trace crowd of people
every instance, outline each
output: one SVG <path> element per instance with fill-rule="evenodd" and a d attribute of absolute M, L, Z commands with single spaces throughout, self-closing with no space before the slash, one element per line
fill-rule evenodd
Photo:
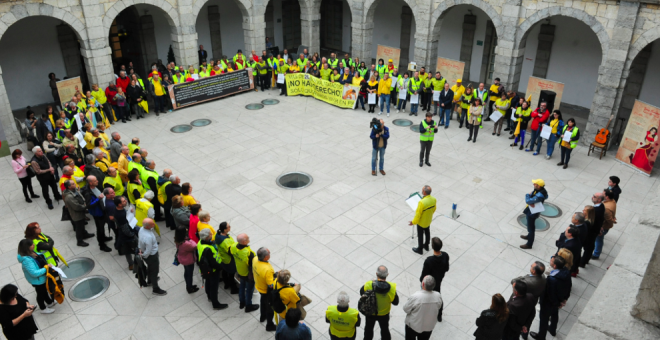
<path fill-rule="evenodd" d="M 12 166 L 21 183 L 26 203 L 40 197 L 33 190 L 31 178 L 36 176 L 49 209 L 54 209 L 50 195 L 57 201 L 63 200 L 62 219 L 70 221 L 79 247 L 88 247 L 86 240 L 95 236 L 100 250 L 125 256 L 128 270 L 135 272 L 141 286 L 150 286 L 154 295 L 162 296 L 168 293 L 158 286 L 160 224 L 174 231 L 175 265 L 183 265 L 186 291 L 191 294 L 201 289 L 193 283 L 195 268 L 200 272 L 205 293 L 214 310 L 229 308 L 217 298 L 220 282 L 230 294 L 239 294 L 239 308 L 248 313 L 260 310 L 260 319 L 278 340 L 311 339 L 311 331 L 305 323 L 305 306 L 311 302 L 299 285 L 291 282 L 292 273 L 286 269 L 275 271 L 270 263 L 270 251 L 266 246 L 252 251 L 247 233 L 233 232 L 229 222 L 221 222 L 217 229 L 210 225 L 211 215 L 192 194 L 194 188 L 167 169 L 158 170 L 138 137 L 123 141 L 119 132 L 105 133 L 117 121 L 143 117 L 147 97 L 143 83 L 130 65 L 103 91 L 96 85 L 85 94 L 77 93 L 58 115 L 51 106 L 38 120 L 31 111 L 26 120 L 34 145 L 31 159 L 27 160 L 19 148 L 12 152 Z M 495 120 L 493 135 L 500 135 L 505 118 L 515 147 L 519 140 L 522 150 L 528 121 L 532 121 L 529 151 L 540 152 L 542 124 L 552 128 L 546 158 L 551 156 L 554 143 L 561 139 L 562 165 L 566 166 L 579 135 L 573 119 L 564 122 L 558 109 L 550 115 L 544 102 L 532 113 L 529 101 L 503 89 L 497 80 L 487 91 L 483 83 L 475 90 L 463 87 L 460 79 L 452 87 L 438 71 L 434 76 L 424 71 L 399 75 L 391 60 L 386 66 L 383 60 L 369 68 L 357 59 L 320 58 L 303 53 L 294 61 L 284 49 L 284 56 L 249 55 L 247 62 L 241 51 L 230 61 L 224 57 L 207 65 L 200 45 L 200 66 L 197 70 L 180 66 L 155 64 L 147 83 L 156 111 L 165 112 L 170 101 L 165 99 L 170 78 L 178 82 L 215 74 L 252 67 L 262 91 L 275 84 L 286 94 L 286 85 L 277 82 L 277 74 L 306 71 L 329 81 L 361 86 L 358 104 L 375 112 L 374 94 L 389 117 L 390 103 L 405 113 L 406 102 L 410 102 L 410 115 L 417 115 L 420 104 L 427 117 L 420 123 L 420 166 L 430 166 L 429 156 L 434 136 L 440 127 L 448 128 L 454 111 L 461 129 L 464 123 L 469 130 L 469 141 L 475 142 L 483 120 Z M 557 249 L 547 265 L 540 261 L 533 263 L 529 274 L 512 280 L 513 293 L 508 301 L 500 294 L 493 294 L 491 304 L 476 320 L 475 339 L 513 339 L 524 338 L 545 339 L 547 333 L 556 335 L 559 310 L 570 296 L 571 281 L 590 261 L 599 259 L 605 236 L 616 222 L 616 203 L 621 192 L 618 177 L 612 175 L 606 189 L 593 195 L 592 204 L 573 214 L 571 223 L 556 241 Z M 411 225 L 417 228 L 419 245 L 411 250 L 420 255 L 431 250 L 419 277 L 421 290 L 410 295 L 404 305 L 406 339 L 429 339 L 436 323 L 442 321 L 443 304 L 440 285 L 449 269 L 449 254 L 443 251 L 442 239 L 429 235 L 436 202 L 430 186 L 425 186 Z M 383 265 L 376 267 L 376 278 L 359 286 L 360 299 L 357 309 L 350 306 L 349 294 L 342 291 L 337 296 L 337 304 L 327 307 L 326 318 L 330 339 L 355 339 L 364 315 L 364 339 L 373 340 L 375 323 L 379 324 L 382 339 L 391 339 L 389 323 L 391 309 L 399 304 L 396 283 L 387 281 L 388 269 Z M 51 291 L 46 287 L 50 269 L 65 260 L 55 247 L 55 240 L 43 232 L 38 222 L 27 225 L 24 239 L 19 242 L 17 258 L 29 283 L 35 287 L 37 304 L 42 313 L 53 313 L 57 304 Z M 0 323 L 8 340 L 29 338 L 38 331 L 31 314 L 37 308 L 20 295 L 16 286 L 10 284 L 0 289 Z M 525 197 L 528 234 L 520 237 L 528 241 L 520 248 L 531 249 L 534 243 L 535 223 L 540 213 L 534 208 L 549 198 L 543 179 L 533 180 L 533 191 Z M 379 172 L 384 175 L 383 158 L 390 132 L 381 118 L 372 121 L 372 175 L 376 175 L 376 160 L 380 157 Z M 540 322 L 538 333 L 529 331 L 540 302 Z M 252 301 L 255 288 L 260 295 L 259 303 Z M 97 233 L 85 230 L 92 220 Z M 567 143 L 564 138 L 565 130 L 573 134 Z M 437 125 L 432 118 L 438 114 L 441 122 Z M 114 235 L 105 235 L 105 225 Z"/>

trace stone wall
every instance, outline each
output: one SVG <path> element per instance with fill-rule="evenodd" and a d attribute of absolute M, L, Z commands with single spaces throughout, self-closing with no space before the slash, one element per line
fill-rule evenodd
<path fill-rule="evenodd" d="M 499 77 L 507 88 L 518 89 L 527 34 L 532 26 L 554 16 L 566 16 L 582 21 L 592 29 L 599 39 L 603 54 L 596 91 L 583 143 L 588 143 L 596 130 L 604 126 L 611 115 L 617 113 L 621 102 L 630 68 L 639 52 L 649 44 L 660 37 L 660 5 L 658 0 L 627 1 L 599 0 L 587 1 L 555 0 L 404 0 L 411 9 L 416 24 L 415 31 L 414 58 L 418 65 L 434 65 L 437 54 L 437 42 L 443 17 L 453 6 L 472 5 L 484 11 L 492 21 L 498 39 L 493 76 Z M 28 16 L 49 16 L 60 20 L 71 27 L 82 45 L 81 49 L 90 83 L 106 84 L 113 79 L 111 52 L 108 42 L 108 32 L 113 21 L 122 10 L 137 4 L 150 5 L 166 17 L 171 29 L 171 43 L 178 63 L 197 65 L 197 34 L 195 28 L 196 19 L 206 0 L 20 0 L 0 3 L 0 38 L 13 23 Z M 381 0 L 347 0 L 353 20 L 351 24 L 352 54 L 363 60 L 372 60 L 373 15 Z M 265 49 L 265 9 L 269 0 L 228 0 L 237 4 L 243 17 L 244 51 Z M 302 43 L 313 52 L 320 49 L 320 0 L 299 0 L 301 11 Z M 2 102 L 7 97 L 4 87 L 0 85 L 0 121 L 11 145 L 19 142 L 8 105 Z"/>

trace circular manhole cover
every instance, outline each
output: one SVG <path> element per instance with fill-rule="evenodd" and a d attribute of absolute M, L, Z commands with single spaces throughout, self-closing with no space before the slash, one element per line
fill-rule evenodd
<path fill-rule="evenodd" d="M 71 281 L 76 280 L 88 274 L 92 271 L 95 266 L 94 260 L 86 257 L 79 257 L 68 260 L 68 267 L 62 263 L 59 267 L 63 271 L 67 278 L 62 278 L 63 281 Z"/>
<path fill-rule="evenodd" d="M 258 103 L 254 103 L 256 104 L 249 104 L 245 106 L 246 109 L 251 110 L 258 110 L 263 108 L 264 106 L 265 105 Z"/>
<path fill-rule="evenodd" d="M 212 121 L 208 119 L 199 119 L 192 121 L 190 124 L 194 127 L 201 127 L 209 125 L 213 122 Z"/>
<path fill-rule="evenodd" d="M 96 275 L 94 276 L 90 276 L 83 279 L 74 284 L 69 291 L 69 297 L 74 301 L 83 302 L 92 300 L 97 298 L 107 291 L 109 287 L 110 283 L 109 279 L 104 276 Z"/>
<path fill-rule="evenodd" d="M 418 133 L 420 132 L 419 129 L 419 125 L 415 124 L 416 125 L 411 125 L 410 127 L 411 131 Z"/>
<path fill-rule="evenodd" d="M 393 124 L 397 126 L 404 126 L 402 127 L 410 126 L 414 123 L 413 122 L 407 119 L 395 119 L 394 121 L 393 119 Z"/>
<path fill-rule="evenodd" d="M 308 174 L 301 172 L 290 172 L 279 176 L 276 181 L 279 186 L 285 189 L 294 190 L 302 189 L 312 184 L 313 178 Z"/>
<path fill-rule="evenodd" d="M 535 224 L 536 231 L 545 231 L 549 229 L 550 225 L 548 221 L 544 218 L 540 217 L 536 219 Z M 518 216 L 517 221 L 521 227 L 522 226 L 525 229 L 527 229 L 527 222 L 526 215 L 522 214 Z"/>
<path fill-rule="evenodd" d="M 545 210 L 539 214 L 545 217 L 553 218 L 560 217 L 562 214 L 562 209 L 557 206 L 551 203 L 543 203 Z"/>
<path fill-rule="evenodd" d="M 181 125 L 177 125 L 171 128 L 170 131 L 174 133 L 183 133 L 192 130 L 192 126 L 187 124 L 183 124 Z"/>
<path fill-rule="evenodd" d="M 261 103 L 265 105 L 274 105 L 279 103 L 280 101 L 276 99 L 266 99 L 261 101 Z"/>

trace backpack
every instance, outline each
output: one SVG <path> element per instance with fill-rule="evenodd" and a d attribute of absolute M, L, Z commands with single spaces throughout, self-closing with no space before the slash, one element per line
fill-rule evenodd
<path fill-rule="evenodd" d="M 199 252 L 195 248 L 194 255 L 197 260 L 197 262 L 202 278 L 206 278 L 207 276 L 213 272 L 213 269 L 206 258 L 201 254 L 197 253 Z M 201 255 L 201 259 L 200 257 L 199 255 Z"/>
<path fill-rule="evenodd" d="M 378 312 L 376 293 L 373 287 L 375 281 L 372 281 L 372 290 L 365 291 L 363 295 L 360 298 L 358 302 L 358 311 L 364 315 L 369 316 L 376 315 Z"/>
<path fill-rule="evenodd" d="M 287 285 L 288 286 L 281 287 L 277 289 L 274 289 L 273 286 L 269 286 L 267 292 L 269 303 L 272 309 L 278 314 L 284 312 L 286 309 L 286 305 L 282 301 L 280 295 L 280 291 L 285 288 L 289 288 L 294 289 Z"/>

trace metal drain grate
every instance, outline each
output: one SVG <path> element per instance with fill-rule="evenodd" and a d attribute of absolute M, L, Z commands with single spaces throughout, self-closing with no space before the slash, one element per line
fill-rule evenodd
<path fill-rule="evenodd" d="M 193 121 L 189 124 L 192 125 L 194 127 L 201 127 L 209 125 L 213 122 L 212 121 L 208 119 L 198 119 Z"/>
<path fill-rule="evenodd" d="M 280 101 L 276 99 L 266 99 L 261 101 L 261 103 L 265 105 L 275 105 L 280 103 Z"/>
<path fill-rule="evenodd" d="M 535 224 L 536 231 L 545 231 L 549 229 L 550 225 L 548 221 L 544 218 L 540 217 L 536 219 Z M 527 220 L 526 215 L 522 214 L 518 216 L 517 221 L 519 225 L 525 229 L 527 229 Z"/>
<path fill-rule="evenodd" d="M 294 190 L 302 189 L 311 185 L 314 179 L 308 174 L 301 172 L 291 172 L 279 176 L 276 180 L 276 183 L 281 187 L 285 189 Z"/>
<path fill-rule="evenodd" d="M 93 300 L 99 297 L 108 290 L 110 283 L 109 279 L 107 277 L 99 275 L 90 276 L 83 279 L 74 284 L 69 291 L 69 297 L 74 301 L 83 302 Z"/>
<path fill-rule="evenodd" d="M 414 123 L 413 122 L 407 119 L 395 119 L 394 121 L 393 119 L 393 124 L 397 126 L 401 126 L 403 127 L 410 126 Z"/>
<path fill-rule="evenodd" d="M 545 217 L 554 218 L 560 217 L 562 214 L 562 209 L 557 206 L 551 203 L 543 203 L 544 207 L 545 210 L 539 214 Z"/>
<path fill-rule="evenodd" d="M 174 133 L 184 133 L 189 131 L 192 130 L 192 126 L 187 124 L 183 124 L 181 125 L 177 125 L 171 128 L 170 131 Z"/>
<path fill-rule="evenodd" d="M 245 106 L 246 109 L 251 110 L 258 110 L 264 108 L 264 105 L 260 103 L 255 103 L 253 104 L 249 104 Z"/>
<path fill-rule="evenodd" d="M 78 279 L 88 274 L 93 270 L 95 266 L 95 262 L 93 259 L 85 257 L 79 257 L 68 260 L 68 266 L 62 264 L 59 266 L 67 277 L 68 278 L 62 278 L 63 281 L 73 281 Z"/>

